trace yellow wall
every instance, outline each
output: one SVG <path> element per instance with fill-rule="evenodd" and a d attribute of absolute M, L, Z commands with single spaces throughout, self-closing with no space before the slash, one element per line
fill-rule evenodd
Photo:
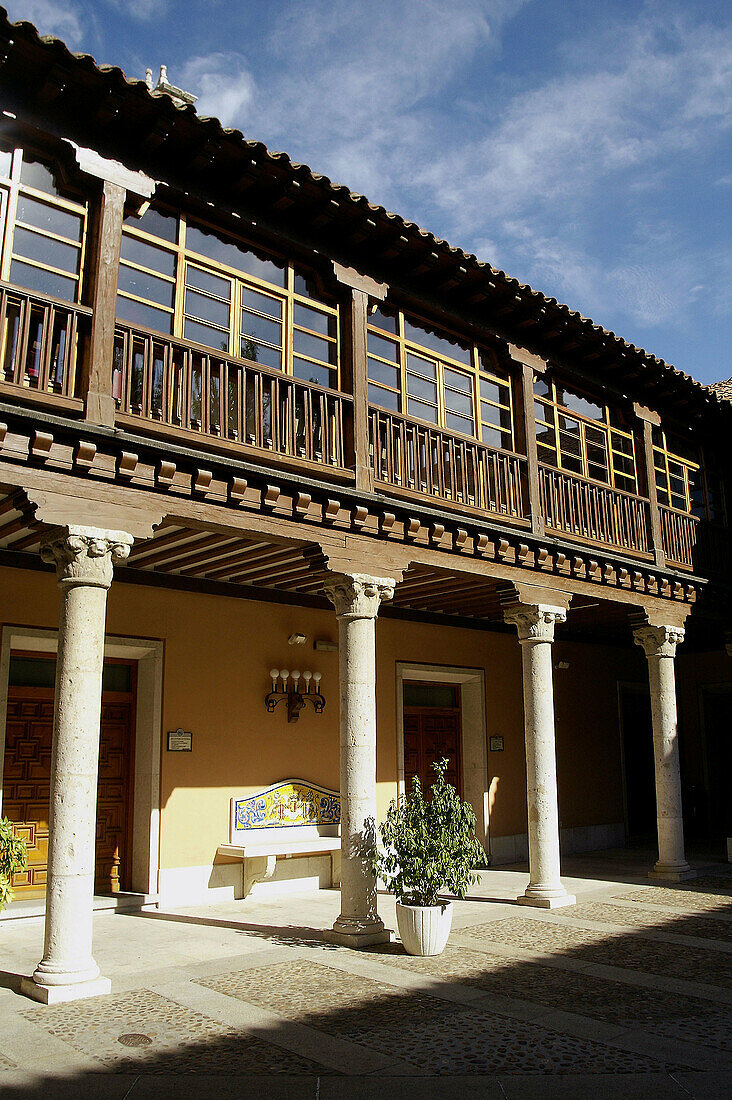
<path fill-rule="evenodd" d="M 228 839 L 229 798 L 287 777 L 301 777 L 337 789 L 339 785 L 338 712 L 338 656 L 312 650 L 313 637 L 337 640 L 337 624 L 333 612 L 117 583 L 109 590 L 107 634 L 164 640 L 163 732 L 181 727 L 194 732 L 192 754 L 161 753 L 161 867 L 211 864 L 218 845 Z M 395 793 L 397 766 L 395 665 L 399 661 L 481 668 L 485 672 L 487 733 L 504 736 L 505 751 L 488 754 L 488 772 L 494 797 L 490 826 L 493 837 L 526 832 L 520 646 L 513 635 L 384 619 L 377 622 L 377 696 L 379 731 L 377 770 L 380 816 Z M 555 661 L 568 660 L 570 668 L 555 671 L 558 773 L 562 825 L 567 827 L 623 821 L 617 698 L 617 679 L 643 681 L 646 674 L 642 651 L 568 643 L 555 645 Z M 52 574 L 0 568 L 0 612 L 5 623 L 56 629 L 58 621 L 59 593 Z M 262 699 L 269 688 L 268 669 L 279 666 L 318 669 L 328 704 L 322 717 L 306 708 L 297 723 L 289 724 L 282 704 L 274 715 L 266 714 Z M 289 647 L 286 638 L 297 630 L 309 636 L 306 647 Z M 700 658 L 693 671 L 694 683 L 708 668 Z"/>

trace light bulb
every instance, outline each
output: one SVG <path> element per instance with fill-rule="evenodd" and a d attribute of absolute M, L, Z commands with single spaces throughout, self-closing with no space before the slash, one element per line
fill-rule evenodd
<path fill-rule="evenodd" d="M 276 692 L 276 686 L 279 675 L 279 669 L 273 668 L 269 672 L 272 682 L 272 690 Z"/>
<path fill-rule="evenodd" d="M 300 672 L 297 670 L 293 670 L 291 675 L 293 680 L 294 690 L 297 691 L 298 689 L 298 684 L 300 677 Z"/>
<path fill-rule="evenodd" d="M 312 677 L 312 673 L 308 670 L 303 672 L 303 678 L 305 682 L 305 691 L 309 693 L 310 689 L 310 682 Z"/>
<path fill-rule="evenodd" d="M 322 676 L 321 672 L 313 672 L 313 681 L 315 686 L 315 690 L 319 692 L 319 686 Z"/>

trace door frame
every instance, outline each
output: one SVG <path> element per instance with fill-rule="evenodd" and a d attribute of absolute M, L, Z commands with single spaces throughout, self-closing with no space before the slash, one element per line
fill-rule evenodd
<path fill-rule="evenodd" d="M 461 685 L 456 685 L 459 690 L 459 706 L 450 708 L 443 707 L 415 706 L 402 707 L 402 724 L 406 713 L 416 713 L 420 715 L 434 715 L 443 716 L 456 714 L 458 718 L 458 743 L 459 749 L 456 762 L 457 782 L 458 795 L 463 799 L 463 778 L 462 771 L 463 757 L 462 744 L 463 740 L 462 719 L 463 706 Z M 424 790 L 428 785 L 427 780 L 431 778 L 426 776 L 422 786 Z M 426 681 L 416 681 L 409 680 L 408 682 L 426 685 Z M 402 729 L 402 748 L 404 734 Z M 447 684 L 447 680 L 439 682 Z"/>
<path fill-rule="evenodd" d="M 476 817 L 476 836 L 482 845 L 486 845 L 489 822 L 489 800 L 485 700 L 485 674 L 483 669 L 448 666 L 400 661 L 396 663 L 397 768 L 397 784 L 400 797 L 405 794 L 404 763 L 404 732 L 403 687 L 405 681 L 456 684 L 461 687 L 461 765 L 463 796 L 472 806 Z"/>
<path fill-rule="evenodd" d="M 104 656 L 137 663 L 137 693 L 134 719 L 135 733 L 135 749 L 132 782 L 133 794 L 131 864 L 130 885 L 133 892 L 149 895 L 157 895 L 160 858 L 160 779 L 164 643 L 160 640 L 107 636 L 104 649 Z M 2 791 L 11 649 L 41 654 L 57 653 L 58 631 L 5 624 L 2 629 L 2 640 L 0 644 L 0 815 L 2 811 Z"/>

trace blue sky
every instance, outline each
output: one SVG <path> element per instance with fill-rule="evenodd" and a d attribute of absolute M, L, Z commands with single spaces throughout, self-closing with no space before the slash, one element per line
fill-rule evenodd
<path fill-rule="evenodd" d="M 727 3 L 705 0 L 596 3 L 589 0 L 251 0 L 247 3 L 228 0 L 7 0 L 11 19 L 25 18 L 102 62 L 120 65 L 130 77 L 166 62 L 170 80 L 199 95 L 199 114 L 210 114 L 428 228 L 706 382 L 732 376 L 732 204 L 732 11 Z"/>

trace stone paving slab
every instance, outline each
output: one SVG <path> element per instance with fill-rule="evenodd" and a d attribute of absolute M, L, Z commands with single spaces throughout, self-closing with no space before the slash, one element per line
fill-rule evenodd
<path fill-rule="evenodd" d="M 633 1073 L 667 1068 L 650 1057 L 552 1031 L 541 1026 L 503 1018 L 412 990 L 408 992 L 309 960 L 291 960 L 258 971 L 254 969 L 202 981 L 207 987 L 298 1019 L 310 1027 L 377 1049 L 418 1067 L 425 1074 L 450 1074 L 511 1072 L 541 1074 L 594 1073 Z"/>
<path fill-rule="evenodd" d="M 31 1010 L 24 1017 L 116 1072 L 173 1073 L 268 1073 L 311 1074 L 325 1071 L 319 1063 L 303 1058 L 255 1036 L 235 1030 L 149 990 L 142 989 L 117 996 L 97 998 Z"/>
<path fill-rule="evenodd" d="M 631 905 L 618 905 L 600 902 L 586 902 L 567 909 L 562 913 L 562 917 L 567 919 L 625 925 L 667 933 L 694 939 L 712 939 L 724 943 L 732 944 L 732 919 L 725 920 L 701 915 L 690 915 L 659 913 Z M 732 907 L 730 907 L 730 917 L 732 917 Z"/>
<path fill-rule="evenodd" d="M 658 990 L 649 995 L 647 989 L 574 971 L 545 966 L 535 962 L 509 961 L 506 957 L 449 945 L 442 955 L 422 958 L 406 955 L 400 945 L 393 944 L 370 951 L 391 964 L 412 973 L 470 986 L 502 997 L 509 997 L 602 1021 L 622 1028 L 640 1027 L 652 1034 L 732 1052 L 732 1012 L 728 1006 Z"/>
<path fill-rule="evenodd" d="M 689 888 L 653 887 L 653 888 L 613 896 L 613 900 L 631 901 L 641 905 L 647 903 L 676 909 L 695 910 L 717 910 L 722 914 L 732 914 L 732 895 L 727 889 L 714 892 Z"/>
<path fill-rule="evenodd" d="M 642 938 L 633 933 L 611 935 L 606 932 L 580 927 L 558 918 L 550 920 L 515 917 L 460 929 L 461 938 L 474 940 L 482 945 L 498 942 L 525 950 L 556 954 L 560 952 L 575 958 L 621 968 L 702 982 L 728 989 L 732 987 L 732 960 L 726 954 L 696 947 L 685 947 L 682 951 L 675 945 Z"/>

